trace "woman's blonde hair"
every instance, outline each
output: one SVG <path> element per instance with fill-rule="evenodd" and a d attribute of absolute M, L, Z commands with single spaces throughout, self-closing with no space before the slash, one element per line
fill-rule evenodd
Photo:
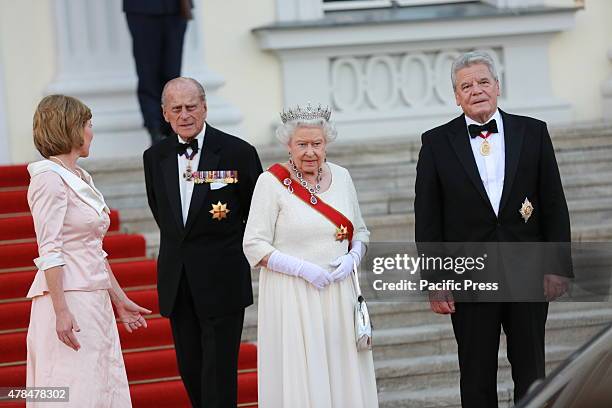
<path fill-rule="evenodd" d="M 44 158 L 51 156 L 70 153 L 74 147 L 80 147 L 84 144 L 83 133 L 84 127 L 89 119 L 92 117 L 91 111 L 87 106 L 77 99 L 69 96 L 61 95 L 50 95 L 43 98 L 38 105 L 33 118 L 33 137 L 35 146 Z"/>

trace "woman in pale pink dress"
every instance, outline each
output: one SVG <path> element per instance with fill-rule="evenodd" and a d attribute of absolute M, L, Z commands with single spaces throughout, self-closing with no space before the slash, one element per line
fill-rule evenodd
<path fill-rule="evenodd" d="M 88 156 L 93 135 L 90 109 L 75 98 L 59 95 L 44 97 L 34 114 L 34 145 L 45 159 L 31 164 L 27 167 L 31 177 L 27 198 L 32 213 L 40 256 L 34 260 L 38 270 L 27 296 L 32 299 L 31 315 L 27 338 L 27 373 L 26 386 L 31 387 L 69 387 L 69 403 L 47 403 L 53 407 L 95 407 L 116 408 L 131 407 L 129 388 L 111 301 L 115 306 L 119 318 L 129 332 L 147 326 L 143 314 L 151 313 L 130 300 L 118 285 L 102 248 L 102 240 L 110 224 L 108 208 L 88 173 L 76 165 L 77 158 Z M 40 407 L 42 403 L 28 402 L 27 407 Z"/>

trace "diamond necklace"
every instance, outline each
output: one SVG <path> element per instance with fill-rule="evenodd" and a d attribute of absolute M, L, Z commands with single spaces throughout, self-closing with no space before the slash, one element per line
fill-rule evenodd
<path fill-rule="evenodd" d="M 316 179 L 316 184 L 313 188 L 303 177 L 303 174 L 298 170 L 295 164 L 291 158 L 289 162 L 298 180 L 303 187 L 306 188 L 311 195 L 310 201 L 314 206 L 318 201 L 314 194 L 319 194 L 321 188 L 320 184 L 322 177 L 322 169 L 323 168 L 319 167 Z"/>

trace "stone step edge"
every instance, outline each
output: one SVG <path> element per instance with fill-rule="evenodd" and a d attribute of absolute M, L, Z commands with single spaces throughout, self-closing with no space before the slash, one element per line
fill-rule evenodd
<path fill-rule="evenodd" d="M 395 346 L 393 345 L 438 341 L 444 339 L 454 339 L 454 335 L 450 320 L 444 324 L 428 324 L 409 327 L 402 327 L 382 329 L 378 330 L 374 329 L 374 336 L 375 344 L 379 346 Z M 606 322 L 612 322 L 612 308 L 603 309 L 599 308 L 590 310 L 582 310 L 574 312 L 565 312 L 567 311 L 549 313 L 546 326 L 547 332 L 554 330 L 598 326 Z"/>
<path fill-rule="evenodd" d="M 435 374 L 455 373 L 459 371 L 458 358 L 456 352 L 451 354 L 422 356 L 407 358 L 400 358 L 385 360 L 374 361 L 377 379 L 398 378 L 413 376 L 425 376 Z M 547 363 L 556 362 L 560 362 L 564 360 L 579 347 L 561 346 L 551 345 L 546 347 L 546 353 L 545 360 Z M 498 355 L 498 367 L 503 368 L 511 366 L 504 350 L 500 347 Z"/>
<path fill-rule="evenodd" d="M 604 309 L 583 310 L 576 312 L 554 312 L 549 314 L 546 327 L 547 331 L 563 329 L 599 326 L 603 323 L 612 322 L 612 308 Z M 421 333 L 414 333 L 414 328 L 409 327 L 404 329 L 409 333 L 403 332 L 404 337 L 391 336 L 393 332 L 383 333 L 382 338 L 389 343 L 383 343 L 377 342 L 378 345 L 393 346 L 399 344 L 409 344 L 413 342 L 431 341 L 454 338 L 450 321 L 445 324 L 432 324 L 426 323 L 422 325 L 412 326 L 421 329 Z M 258 309 L 256 303 L 246 309 L 245 316 L 244 327 L 253 327 L 257 325 L 257 317 Z M 371 313 L 374 326 L 373 335 L 376 342 L 380 332 L 393 330 L 404 331 L 403 327 L 376 330 L 376 317 L 394 313 L 387 311 L 379 314 Z M 406 342 L 400 341 L 406 337 L 414 341 Z"/>
<path fill-rule="evenodd" d="M 421 408 L 425 408 L 459 407 L 461 404 L 459 399 L 460 395 L 458 383 L 456 387 L 427 389 L 419 390 L 392 390 L 379 392 L 379 401 L 380 405 L 401 402 L 407 403 L 401 407 L 413 407 L 418 403 L 427 403 L 427 405 L 417 405 Z M 498 397 L 499 401 L 507 401 L 512 400 L 513 384 L 510 382 L 497 383 Z M 441 405 L 442 401 L 446 401 L 454 398 L 457 403 Z"/>

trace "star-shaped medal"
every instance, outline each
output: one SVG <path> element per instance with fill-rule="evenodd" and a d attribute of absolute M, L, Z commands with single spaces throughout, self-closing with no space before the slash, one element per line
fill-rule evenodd
<path fill-rule="evenodd" d="M 227 218 L 227 214 L 231 211 L 227 208 L 227 204 L 219 202 L 216 204 L 212 204 L 212 209 L 208 212 L 212 214 L 212 219 L 216 219 L 220 221 L 225 218 Z"/>
<path fill-rule="evenodd" d="M 340 227 L 337 227 L 335 237 L 336 235 L 336 240 L 341 242 L 346 239 L 348 238 L 348 228 L 341 224 Z"/>
<path fill-rule="evenodd" d="M 519 212 L 524 220 L 525 224 L 527 222 L 531 216 L 534 210 L 534 208 L 531 202 L 526 198 L 525 199 L 523 203 Z"/>

